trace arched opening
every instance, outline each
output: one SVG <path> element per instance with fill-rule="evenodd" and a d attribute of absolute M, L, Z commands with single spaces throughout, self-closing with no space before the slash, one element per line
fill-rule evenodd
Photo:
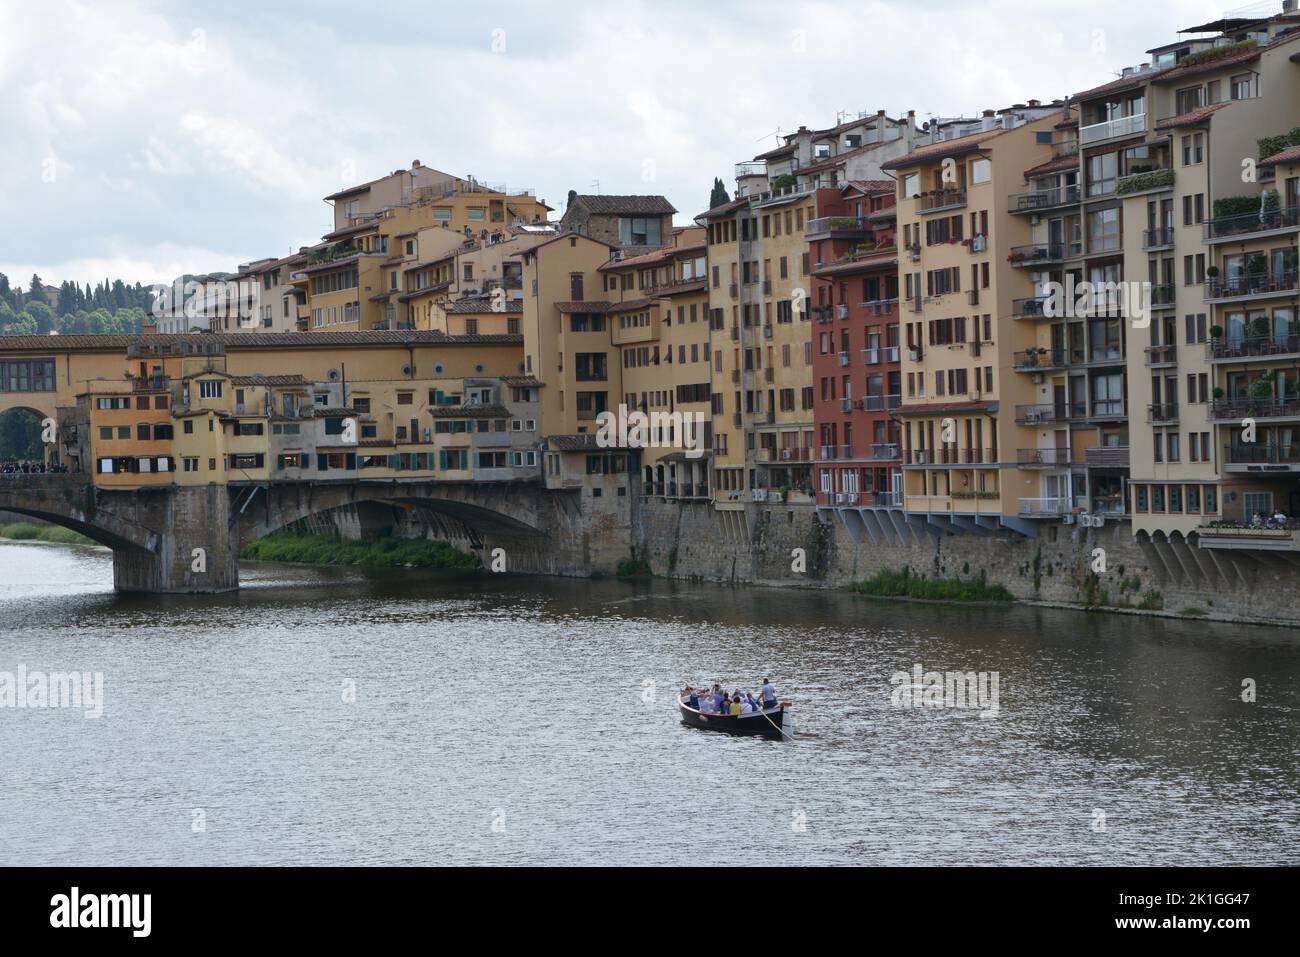
<path fill-rule="evenodd" d="M 72 530 L 96 543 L 107 547 L 115 551 L 123 550 L 148 551 L 139 544 L 112 532 L 102 526 L 70 517 L 61 513 L 38 507 L 17 505 L 0 497 L 0 514 L 23 516 L 39 520 L 48 524 Z"/>
<path fill-rule="evenodd" d="M 36 410 L 25 407 L 12 407 L 0 413 L 0 474 L 37 473 L 60 468 L 55 445 L 45 445 L 43 424 L 46 416 Z"/>

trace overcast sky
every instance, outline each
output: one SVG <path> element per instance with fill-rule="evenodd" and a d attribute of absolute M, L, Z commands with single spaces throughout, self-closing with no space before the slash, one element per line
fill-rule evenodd
<path fill-rule="evenodd" d="M 0 270 L 25 286 L 34 269 L 48 282 L 116 277 L 148 283 L 183 273 L 221 270 L 317 241 L 331 221 L 324 194 L 420 161 L 447 172 L 534 190 L 560 213 L 568 192 L 664 193 L 686 220 L 705 208 L 715 174 L 732 186 L 732 164 L 778 144 L 773 132 L 833 125 L 839 111 L 969 115 L 1033 98 L 1047 101 L 1104 82 L 1185 27 L 1216 17 L 1223 11 L 1213 0 L 907 0 L 801 3 L 790 0 L 511 3 L 257 2 L 87 2 L 0 0 L 0 203 Z"/>

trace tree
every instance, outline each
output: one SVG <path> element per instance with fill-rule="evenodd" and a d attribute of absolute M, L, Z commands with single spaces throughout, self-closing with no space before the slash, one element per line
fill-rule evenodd
<path fill-rule="evenodd" d="M 33 274 L 30 282 L 26 302 L 38 302 L 48 304 L 48 300 L 44 288 L 44 284 L 39 275 Z"/>
<path fill-rule="evenodd" d="M 44 456 L 41 438 L 41 420 L 27 409 L 12 409 L 0 414 L 0 460 L 17 460 L 38 461 L 43 460 Z"/>
<path fill-rule="evenodd" d="M 36 301 L 27 303 L 24 311 L 34 322 L 34 334 L 46 335 L 54 328 L 54 313 L 50 306 L 44 302 Z"/>
<path fill-rule="evenodd" d="M 710 199 L 709 204 L 710 209 L 723 205 L 730 201 L 730 196 L 722 180 L 715 177 Z"/>

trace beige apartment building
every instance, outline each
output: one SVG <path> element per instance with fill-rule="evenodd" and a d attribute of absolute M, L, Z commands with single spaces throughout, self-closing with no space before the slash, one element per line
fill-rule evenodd
<path fill-rule="evenodd" d="M 903 509 L 958 528 L 1005 526 L 1034 535 L 1021 499 L 1037 500 L 1068 482 L 1089 441 L 1071 442 L 1071 436 L 1024 415 L 1024 409 L 1049 401 L 1058 385 L 1041 375 L 1013 375 L 1015 357 L 1051 344 L 1035 302 L 1036 278 L 1015 253 L 1031 245 L 1031 223 L 1011 213 L 1013 194 L 1021 188 L 1025 172 L 1048 162 L 1060 137 L 1057 126 L 1069 117 L 1060 103 L 987 112 L 978 119 L 936 127 L 937 140 L 885 165 L 897 177 L 901 312 Z"/>
<path fill-rule="evenodd" d="M 621 404 L 630 412 L 637 411 L 649 417 L 650 446 L 639 453 L 645 493 L 672 499 L 707 499 L 710 495 L 712 361 L 706 277 L 707 257 L 703 229 L 696 227 L 673 230 L 671 246 L 630 258 L 617 249 L 612 259 L 602 266 L 602 297 L 609 301 L 606 315 L 622 376 Z"/>
<path fill-rule="evenodd" d="M 1078 95 L 1081 155 L 1077 193 L 1088 237 L 1088 275 L 1150 284 L 1150 317 L 1127 317 L 1128 486 L 1121 498 L 1091 510 L 1129 516 L 1139 541 L 1187 541 L 1193 534 L 1202 548 L 1253 548 L 1236 530 L 1220 526 L 1248 523 L 1256 513 L 1300 512 L 1291 454 L 1288 412 L 1295 404 L 1296 245 L 1300 182 L 1290 178 L 1283 150 L 1271 146 L 1300 123 L 1300 17 L 1292 12 L 1277 16 L 1227 18 L 1181 31 L 1179 41 L 1149 50 L 1152 59 L 1103 86 Z M 1243 431 L 1247 418 L 1258 423 L 1254 433 Z"/>

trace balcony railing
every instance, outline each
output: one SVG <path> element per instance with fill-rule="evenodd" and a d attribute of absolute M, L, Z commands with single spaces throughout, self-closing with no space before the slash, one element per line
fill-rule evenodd
<path fill-rule="evenodd" d="M 1049 516 L 1059 516 L 1069 513 L 1072 509 L 1070 499 L 1061 497 L 1050 497 L 1046 498 L 1019 498 L 1019 513 L 1024 516 L 1036 517 Z"/>
<path fill-rule="evenodd" d="M 1150 367 L 1159 367 L 1177 364 L 1176 346 L 1172 345 L 1158 345 L 1145 347 L 1145 366 Z"/>
<path fill-rule="evenodd" d="M 1013 213 L 1031 213 L 1055 207 L 1080 203 L 1080 187 L 1076 184 L 1011 195 L 1009 199 L 1009 211 Z"/>
<path fill-rule="evenodd" d="M 1127 446 L 1098 446 L 1085 450 L 1084 463 L 1088 468 L 1109 469 L 1121 469 L 1129 467 L 1130 451 Z"/>
<path fill-rule="evenodd" d="M 879 363 L 880 359 L 880 348 L 866 348 L 861 350 L 861 360 L 863 365 L 874 365 Z"/>
<path fill-rule="evenodd" d="M 923 194 L 917 200 L 917 212 L 925 213 L 954 208 L 964 207 L 967 202 L 967 193 L 965 189 L 945 189 Z"/>
<path fill-rule="evenodd" d="M 1177 422 L 1179 418 L 1178 403 L 1159 403 L 1157 404 L 1149 404 L 1147 408 L 1147 422 L 1151 424 L 1163 424 Z"/>
<path fill-rule="evenodd" d="M 1024 425 L 1030 425 L 1062 423 L 1070 420 L 1069 408 L 1064 404 L 1036 404 L 1016 406 L 1016 423 Z"/>
<path fill-rule="evenodd" d="M 1143 230 L 1143 250 L 1150 250 L 1168 247 L 1174 245 L 1174 229 L 1169 227 Z"/>
<path fill-rule="evenodd" d="M 735 164 L 734 174 L 737 179 L 750 176 L 767 176 L 767 164 L 765 160 L 755 160 L 753 161 L 746 161 Z"/>
<path fill-rule="evenodd" d="M 1154 308 L 1172 307 L 1176 303 L 1176 290 L 1174 284 L 1161 283 L 1150 285 L 1150 305 Z"/>
<path fill-rule="evenodd" d="M 1294 396 L 1286 398 L 1237 396 L 1224 399 L 1214 400 L 1211 405 L 1209 415 L 1210 420 L 1223 420 L 1236 422 L 1246 418 L 1300 418 L 1300 397 Z"/>
<path fill-rule="evenodd" d="M 1215 240 L 1277 230 L 1290 229 L 1300 227 L 1300 205 L 1258 212 L 1252 212 L 1214 218 L 1205 224 L 1205 240 Z"/>
<path fill-rule="evenodd" d="M 809 237 L 816 235 L 859 235 L 871 232 L 871 226 L 867 217 L 840 216 L 830 216 L 808 220 L 804 234 Z"/>
<path fill-rule="evenodd" d="M 1059 243 L 1042 243 L 1016 247 L 1012 248 L 1008 257 L 1008 262 L 1012 265 L 1018 267 L 1032 267 L 1054 263 L 1060 263 L 1064 257 L 1064 245 Z"/>
<path fill-rule="evenodd" d="M 1245 464 L 1294 465 L 1300 464 L 1300 444 L 1250 443 L 1252 444 L 1229 444 L 1224 447 L 1224 462 L 1231 465 Z"/>
<path fill-rule="evenodd" d="M 1294 295 L 1300 287 L 1300 274 L 1295 270 L 1242 276 L 1207 281 L 1205 289 L 1205 301 L 1209 301 L 1265 295 Z"/>
<path fill-rule="evenodd" d="M 1041 348 L 1035 348 L 1013 354 L 1013 366 L 1016 371 L 1023 372 L 1037 372 L 1064 368 L 1067 363 L 1066 349 L 1058 348 L 1051 349 Z"/>
<path fill-rule="evenodd" d="M 1033 449 L 1017 449 L 1017 461 L 1019 465 L 1035 467 L 1052 467 L 1069 465 L 1071 461 L 1071 450 L 1067 448 L 1033 448 Z"/>
<path fill-rule="evenodd" d="M 1013 318 L 1019 319 L 1030 318 L 1041 318 L 1045 316 L 1047 307 L 1050 297 L 1046 296 L 1038 296 L 1013 300 L 1012 306 L 1013 312 Z"/>
<path fill-rule="evenodd" d="M 888 347 L 883 347 L 881 358 L 884 363 L 897 363 L 900 359 L 900 349 L 898 346 Z"/>
<path fill-rule="evenodd" d="M 1255 357 L 1267 358 L 1300 354 L 1300 335 L 1294 334 L 1214 339 L 1209 346 L 1210 358 L 1216 360 Z"/>
<path fill-rule="evenodd" d="M 1085 146 L 1117 137 L 1135 135 L 1146 130 L 1146 112 L 1081 127 L 1080 132 L 1080 143 Z"/>
<path fill-rule="evenodd" d="M 901 457 L 901 449 L 899 443 L 872 443 L 871 447 L 870 459 L 877 461 L 885 461 L 896 460 Z"/>

